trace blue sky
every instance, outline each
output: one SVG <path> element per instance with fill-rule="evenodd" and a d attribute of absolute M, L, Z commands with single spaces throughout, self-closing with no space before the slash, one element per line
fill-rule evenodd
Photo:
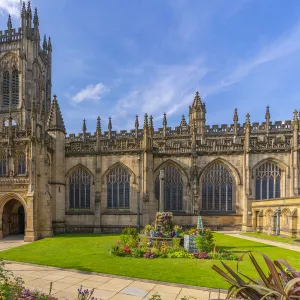
<path fill-rule="evenodd" d="M 162 126 L 162 113 L 167 112 L 168 125 L 173 127 L 179 125 L 182 113 L 188 118 L 188 107 L 192 102 L 197 89 L 207 106 L 207 124 L 232 124 L 234 107 L 238 108 L 239 122 L 243 124 L 247 111 L 251 116 L 251 121 L 264 121 L 266 105 L 270 105 L 271 121 L 292 119 L 294 109 L 300 109 L 300 0 L 283 1 L 279 0 L 249 1 L 245 0 L 202 0 L 85 0 L 35 0 L 30 3 L 38 8 L 41 34 L 51 35 L 53 48 L 53 93 L 57 94 L 68 133 L 81 131 L 83 118 L 86 118 L 88 131 L 95 132 L 97 115 L 101 116 L 103 130 L 107 130 L 108 117 L 112 117 L 113 130 L 130 129 L 134 127 L 135 115 L 139 114 L 140 126 L 142 128 L 144 113 L 153 114 L 156 128 Z M 13 25 L 18 24 L 18 0 L 0 0 L 0 27 L 5 30 L 8 11 L 14 16 Z"/>

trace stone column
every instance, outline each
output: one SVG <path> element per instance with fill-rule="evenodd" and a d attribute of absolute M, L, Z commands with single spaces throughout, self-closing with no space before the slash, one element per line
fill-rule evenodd
<path fill-rule="evenodd" d="M 159 181 L 160 179 L 160 191 L 159 208 L 159 212 L 163 212 L 164 210 L 164 197 L 165 199 L 164 194 L 165 190 L 164 179 L 164 170 L 160 170 Z"/>

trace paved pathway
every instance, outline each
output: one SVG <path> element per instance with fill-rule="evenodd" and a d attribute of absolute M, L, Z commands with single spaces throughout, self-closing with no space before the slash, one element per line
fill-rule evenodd
<path fill-rule="evenodd" d="M 239 238 L 256 242 L 258 242 L 274 246 L 280 247 L 286 249 L 295 251 L 300 252 L 300 246 L 286 243 L 273 241 L 261 238 L 251 237 L 253 236 L 248 236 L 241 234 L 240 234 L 237 232 L 232 233 L 228 232 L 221 232 L 223 233 L 230 236 Z"/>
<path fill-rule="evenodd" d="M 159 294 L 163 300 L 179 300 L 185 296 L 195 300 L 216 299 L 225 299 L 227 295 L 220 293 L 216 290 L 164 283 L 145 280 L 108 275 L 100 275 L 96 273 L 91 273 L 37 265 L 9 262 L 6 265 L 6 269 L 12 270 L 15 275 L 23 278 L 26 288 L 34 289 L 38 289 L 47 293 L 49 292 L 51 281 L 52 283 L 52 295 L 61 299 L 68 299 L 70 300 L 77 299 L 77 289 L 81 286 L 85 289 L 95 288 L 94 295 L 97 299 L 126 300 L 146 300 L 154 294 Z"/>
<path fill-rule="evenodd" d="M 26 244 L 29 244 L 26 242 L 25 244 L 24 239 L 24 235 L 11 235 L 4 238 L 5 239 L 0 240 L 0 251 L 1 251 L 16 247 Z"/>

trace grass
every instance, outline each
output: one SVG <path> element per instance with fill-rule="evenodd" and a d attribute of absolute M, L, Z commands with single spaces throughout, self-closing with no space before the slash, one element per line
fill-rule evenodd
<path fill-rule="evenodd" d="M 240 234 L 244 235 L 249 236 L 257 238 L 279 242 L 287 243 L 290 244 L 294 244 L 300 246 L 300 243 L 295 242 L 296 239 L 294 238 L 280 236 L 268 235 L 264 233 L 258 232 L 245 232 Z"/>
<path fill-rule="evenodd" d="M 221 265 L 219 261 L 213 260 L 179 259 L 153 259 L 116 257 L 109 255 L 109 249 L 118 239 L 118 235 L 97 235 L 87 234 L 83 235 L 75 234 L 69 235 L 61 235 L 51 238 L 44 239 L 30 244 L 1 252 L 1 257 L 8 260 L 39 264 L 44 265 L 67 268 L 133 277 L 154 280 L 207 287 L 222 288 L 227 288 L 228 286 L 219 275 L 214 272 L 211 268 L 213 264 Z M 284 258 L 293 266 L 297 269 L 300 269 L 300 253 L 260 243 L 250 241 L 215 233 L 214 235 L 218 246 L 235 253 L 239 255 L 248 250 L 265 252 L 271 259 Z M 248 258 L 241 263 L 241 270 L 251 276 L 255 276 L 255 272 Z M 237 263 L 234 261 L 228 261 L 228 265 L 234 267 Z"/>

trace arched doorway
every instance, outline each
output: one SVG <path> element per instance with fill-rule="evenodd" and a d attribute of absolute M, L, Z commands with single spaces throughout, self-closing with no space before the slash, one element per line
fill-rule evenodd
<path fill-rule="evenodd" d="M 7 202 L 4 206 L 3 210 L 2 221 L 3 237 L 10 235 L 24 234 L 25 230 L 25 211 L 23 206 L 21 202 L 15 199 L 12 199 Z"/>

